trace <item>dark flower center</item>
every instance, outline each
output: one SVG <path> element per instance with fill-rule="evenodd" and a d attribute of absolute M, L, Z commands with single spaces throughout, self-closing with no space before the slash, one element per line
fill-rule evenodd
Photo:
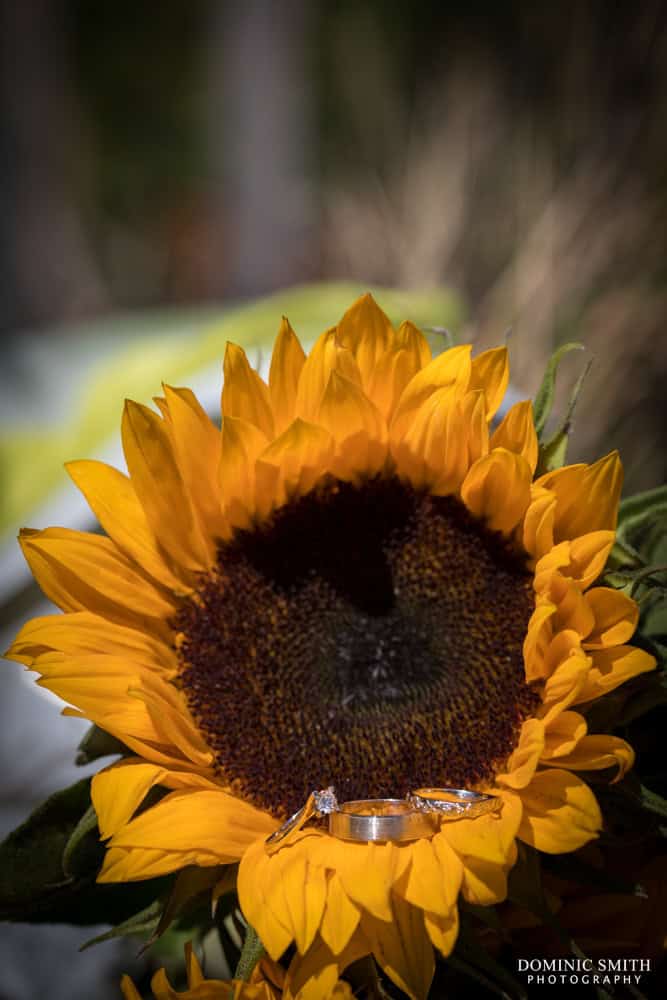
<path fill-rule="evenodd" d="M 180 681 L 200 730 L 211 748 L 220 774 L 243 796 L 281 818 L 299 808 L 311 790 L 334 784 L 339 798 L 402 797 L 411 787 L 448 785 L 467 788 L 492 777 L 495 766 L 513 750 L 521 721 L 535 709 L 539 696 L 525 684 L 522 647 L 534 603 L 532 580 L 523 558 L 471 516 L 456 497 L 431 497 L 394 478 L 377 478 L 359 486 L 331 481 L 280 509 L 270 520 L 220 546 L 217 572 L 203 579 L 196 595 L 184 603 L 173 626 L 180 634 Z"/>

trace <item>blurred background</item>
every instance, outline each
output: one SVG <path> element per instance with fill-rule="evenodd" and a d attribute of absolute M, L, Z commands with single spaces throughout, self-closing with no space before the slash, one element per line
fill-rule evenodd
<path fill-rule="evenodd" d="M 502 4 L 325 0 L 151 0 L 97 5 L 80 0 L 0 0 L 0 323 L 1 625 L 5 647 L 19 623 L 44 609 L 25 575 L 13 536 L 20 523 L 85 525 L 85 515 L 61 477 L 62 460 L 90 456 L 115 458 L 122 398 L 148 398 L 163 378 L 194 383 L 212 409 L 219 391 L 219 363 L 227 337 L 246 343 L 261 366 L 283 310 L 307 341 L 335 321 L 355 294 L 366 287 L 399 289 L 378 299 L 397 320 L 407 315 L 485 348 L 509 336 L 514 390 L 532 396 L 554 345 L 580 339 L 588 353 L 567 355 L 560 380 L 561 405 L 586 360 L 594 362 L 578 405 L 569 460 L 589 460 L 619 446 L 630 493 L 663 482 L 666 462 L 662 439 L 667 352 L 664 325 L 667 308 L 667 9 L 657 0 L 628 4 L 575 0 L 543 5 L 512 0 Z M 10 830 L 52 786 L 72 779 L 77 720 L 58 718 L 58 708 L 23 683 L 18 665 L 3 667 L 1 827 Z M 0 999 L 15 1000 L 41 995 L 37 976 L 46 975 L 51 997 L 116 996 L 114 963 L 128 967 L 128 953 L 113 945 L 73 958 L 87 931 L 40 931 L 44 962 L 29 963 L 21 927 L 2 928 Z"/>

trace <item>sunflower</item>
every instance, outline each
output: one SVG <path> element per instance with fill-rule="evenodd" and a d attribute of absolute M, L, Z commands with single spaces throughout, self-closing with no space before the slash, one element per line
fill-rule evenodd
<path fill-rule="evenodd" d="M 321 984 L 317 993 L 293 990 L 289 974 L 287 978 L 280 968 L 265 960 L 254 970 L 249 983 L 242 980 L 214 980 L 205 978 L 192 946 L 188 944 L 185 948 L 185 963 L 188 987 L 185 991 L 176 991 L 170 984 L 165 970 L 161 969 L 152 977 L 151 988 L 155 1000 L 353 1000 L 353 994 L 348 984 L 342 981 Z M 125 1000 L 141 1000 L 141 996 L 133 982 L 128 976 L 124 976 L 120 986 Z"/>
<path fill-rule="evenodd" d="M 339 970 L 361 954 L 372 954 L 397 985 L 413 998 L 427 995 L 434 967 L 433 946 L 447 956 L 458 934 L 458 897 L 486 906 L 504 898 L 519 839 L 548 853 L 572 852 L 598 835 L 602 821 L 596 798 L 577 772 L 615 769 L 618 778 L 633 764 L 633 750 L 621 738 L 589 734 L 580 707 L 655 665 L 650 655 L 627 644 L 637 624 L 638 606 L 619 591 L 596 585 L 614 541 L 622 472 L 618 454 L 534 476 L 539 452 L 530 401 L 518 403 L 491 429 L 509 381 L 505 348 L 471 356 L 471 346 L 456 346 L 433 358 L 424 336 L 409 321 L 396 328 L 368 294 L 317 340 L 308 357 L 285 318 L 275 343 L 267 386 L 232 343 L 225 351 L 221 430 L 211 421 L 189 390 L 165 386 L 158 412 L 128 401 L 121 432 L 129 477 L 97 461 L 78 461 L 67 466 L 107 536 L 53 528 L 22 533 L 23 552 L 44 591 L 66 614 L 35 619 L 23 628 L 10 652 L 80 714 L 119 739 L 132 753 L 94 777 L 92 796 L 107 849 L 100 881 L 140 880 L 182 868 L 239 862 L 238 891 L 243 913 L 275 960 L 294 942 L 304 977 Z M 443 823 L 433 836 L 408 843 L 348 843 L 311 826 L 269 855 L 264 840 L 313 790 L 330 784 L 341 798 L 394 797 L 420 786 L 461 786 L 501 797 L 501 813 Z M 168 793 L 136 814 L 153 787 Z"/>

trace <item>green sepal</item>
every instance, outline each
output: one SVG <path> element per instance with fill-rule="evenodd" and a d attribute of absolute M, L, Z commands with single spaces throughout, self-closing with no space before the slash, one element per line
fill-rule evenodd
<path fill-rule="evenodd" d="M 559 427 L 548 441 L 540 444 L 536 474 L 540 475 L 561 467 L 565 464 L 569 439 L 573 417 L 581 390 L 592 364 L 592 360 L 589 360 L 577 379 L 571 393 L 565 415 Z"/>
<path fill-rule="evenodd" d="M 96 725 L 92 725 L 86 732 L 78 746 L 75 760 L 76 766 L 84 766 L 104 756 L 128 754 L 128 748 L 120 741 Z"/>
<path fill-rule="evenodd" d="M 93 946 L 116 938 L 130 936 L 149 937 L 154 933 L 160 918 L 163 903 L 159 900 L 155 900 L 142 910 L 123 921 L 108 931 L 88 940 L 78 950 L 83 951 Z"/>
<path fill-rule="evenodd" d="M 543 379 L 534 401 L 533 408 L 535 426 L 539 439 L 541 437 L 551 412 L 554 400 L 556 377 L 560 363 L 567 353 L 576 350 L 584 350 L 584 345 L 577 342 L 571 342 L 563 345 L 553 353 L 547 365 Z"/>
<path fill-rule="evenodd" d="M 259 936 L 252 926 L 248 924 L 244 941 L 240 957 L 235 971 L 234 978 L 248 982 L 255 967 L 265 953 L 265 948 Z"/>
<path fill-rule="evenodd" d="M 66 876 L 74 876 L 95 867 L 95 861 L 99 859 L 99 834 L 97 816 L 92 803 L 76 825 L 65 846 L 62 857 L 62 867 Z M 96 835 L 93 839 L 89 835 L 94 830 Z"/>
<path fill-rule="evenodd" d="M 88 821 L 81 823 L 91 807 L 89 777 L 51 796 L 0 844 L 0 920 L 36 923 L 49 922 L 82 925 L 121 922 L 146 906 L 167 889 L 173 879 L 167 877 L 126 885 L 98 884 L 95 880 L 105 852 L 93 827 L 86 829 Z M 63 857 L 69 844 L 68 873 L 63 866 Z"/>

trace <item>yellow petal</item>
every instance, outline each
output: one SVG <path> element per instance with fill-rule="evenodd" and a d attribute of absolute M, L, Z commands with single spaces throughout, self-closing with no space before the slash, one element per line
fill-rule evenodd
<path fill-rule="evenodd" d="M 546 663 L 546 655 L 553 636 L 553 621 L 556 611 L 556 606 L 545 599 L 541 599 L 534 610 L 529 622 L 523 648 L 526 682 L 530 683 L 547 677 L 549 670 Z"/>
<path fill-rule="evenodd" d="M 267 467 L 276 470 L 277 476 L 275 488 L 276 494 L 275 504 L 279 505 L 292 496 L 302 495 L 309 491 L 321 477 L 331 470 L 334 461 L 335 447 L 333 438 L 325 429 L 297 418 L 284 433 L 263 451 L 257 463 L 258 467 Z"/>
<path fill-rule="evenodd" d="M 586 648 L 590 649 L 620 645 L 630 639 L 634 633 L 639 619 L 639 609 L 636 602 L 624 594 L 611 588 L 600 587 L 587 591 L 586 599 L 595 622 L 586 637 Z"/>
<path fill-rule="evenodd" d="M 155 676 L 147 675 L 142 678 L 140 685 L 130 686 L 127 692 L 145 703 L 150 716 L 154 721 L 156 730 L 160 733 L 161 740 L 177 748 L 184 757 L 194 765 L 208 767 L 212 761 L 212 755 L 200 734 L 189 711 L 184 694 L 172 685 Z"/>
<path fill-rule="evenodd" d="M 345 968 L 370 953 L 370 946 L 362 934 L 357 933 L 342 953 L 335 955 L 323 940 L 318 937 L 305 955 L 296 954 L 290 963 L 284 987 L 283 1000 L 353 1000 L 353 995 L 347 984 L 340 982 L 338 978 Z"/>
<path fill-rule="evenodd" d="M 467 389 L 471 370 L 470 353 L 471 345 L 462 345 L 445 351 L 416 373 L 406 386 L 400 397 L 392 423 L 391 430 L 392 440 L 400 440 L 405 433 L 413 416 L 426 399 L 438 389 L 450 388 L 454 396 L 461 394 Z"/>
<path fill-rule="evenodd" d="M 392 887 L 405 871 L 410 861 L 410 852 L 395 844 L 354 844 L 327 837 L 322 839 L 318 847 L 325 854 L 327 866 L 336 871 L 346 894 L 355 904 L 382 920 L 391 920 L 391 906 L 390 895 Z"/>
<path fill-rule="evenodd" d="M 270 816 L 247 803 L 223 792 L 210 790 L 171 792 L 156 805 L 142 813 L 114 835 L 110 843 L 112 847 L 156 849 L 173 852 L 186 852 L 197 851 L 209 856 L 219 857 L 220 863 L 238 860 L 258 837 L 267 836 L 276 825 Z"/>
<path fill-rule="evenodd" d="M 299 377 L 295 410 L 295 415 L 308 422 L 315 422 L 319 408 L 331 374 L 334 370 L 356 384 L 362 385 L 358 366 L 351 351 L 342 345 L 338 339 L 336 329 L 330 329 L 320 336 L 306 360 Z"/>
<path fill-rule="evenodd" d="M 440 835 L 446 837 L 463 862 L 462 892 L 466 901 L 479 905 L 491 905 L 504 899 L 507 892 L 507 873 L 513 862 L 515 839 L 522 813 L 521 798 L 505 789 L 496 789 L 495 793 L 502 797 L 502 812 L 474 819 L 443 823 Z"/>
<path fill-rule="evenodd" d="M 330 433 L 336 443 L 336 451 L 333 473 L 343 480 L 353 479 L 360 473 L 372 475 L 380 471 L 386 462 L 387 452 L 387 430 L 384 418 L 358 385 L 332 370 L 317 416 L 317 423 Z"/>
<path fill-rule="evenodd" d="M 65 701 L 75 705 L 85 716 L 125 742 L 132 736 L 159 743 L 161 736 L 145 707 L 129 694 L 129 687 L 140 685 L 143 668 L 126 663 L 123 659 L 102 654 L 74 657 L 55 652 L 40 656 L 33 667 L 43 675 L 37 683 L 55 693 Z"/>
<path fill-rule="evenodd" d="M 255 462 L 268 443 L 266 435 L 252 423 L 235 417 L 225 416 L 222 422 L 222 441 L 220 465 L 218 472 L 222 507 L 226 518 L 230 526 L 243 528 L 247 527 L 255 510 Z"/>
<path fill-rule="evenodd" d="M 583 465 L 567 466 L 546 474 L 538 480 L 536 484 L 553 491 L 557 498 L 557 506 L 555 526 L 555 538 L 556 542 L 603 530 L 615 530 L 618 507 L 623 478 L 623 472 L 618 452 L 613 452 L 590 466 Z"/>
<path fill-rule="evenodd" d="M 565 711 L 550 722 L 546 729 L 544 750 L 542 760 L 551 760 L 571 753 L 587 731 L 586 720 L 576 712 L 570 711 Z"/>
<path fill-rule="evenodd" d="M 215 537 L 221 535 L 223 527 L 218 472 L 221 450 L 221 435 L 190 389 L 165 386 L 164 391 L 171 421 L 171 436 L 180 473 L 200 522 L 203 533 L 215 557 Z"/>
<path fill-rule="evenodd" d="M 390 979 L 413 1000 L 426 1000 L 434 973 L 435 964 L 432 946 L 425 928 L 423 912 L 396 895 L 392 896 L 392 920 L 381 921 L 367 913 L 362 913 L 362 929 L 371 946 L 375 959 Z"/>
<path fill-rule="evenodd" d="M 402 393 L 408 383 L 420 369 L 431 361 L 431 353 L 427 342 L 422 334 L 412 323 L 404 322 L 400 326 L 392 344 L 378 359 L 371 373 L 366 386 L 366 392 L 389 423 Z"/>
<path fill-rule="evenodd" d="M 195 987 L 201 984 L 204 980 L 202 970 L 193 948 L 191 942 L 185 944 L 185 962 L 189 989 Z"/>
<path fill-rule="evenodd" d="M 516 802 L 516 796 L 506 797 L 505 790 L 496 790 L 504 798 L 501 812 L 469 819 L 443 822 L 436 840 L 444 839 L 463 861 L 463 878 L 466 878 L 466 870 L 472 859 L 483 861 L 497 867 L 507 863 L 510 847 L 516 835 L 520 819 L 520 807 Z"/>
<path fill-rule="evenodd" d="M 174 652 L 167 644 L 144 632 L 112 623 L 98 615 L 88 612 L 76 612 L 63 615 L 49 615 L 32 619 L 22 627 L 6 656 L 30 666 L 43 653 L 54 650 L 70 655 L 99 653 L 101 642 L 108 655 L 122 655 L 130 661 L 169 675 L 178 667 Z"/>
<path fill-rule="evenodd" d="M 107 839 L 115 834 L 131 819 L 151 788 L 157 785 L 174 790 L 193 789 L 205 789 L 218 791 L 215 782 L 191 770 L 176 770 L 150 763 L 138 757 L 129 757 L 94 775 L 91 787 L 91 797 L 98 819 L 101 839 Z"/>
<path fill-rule="evenodd" d="M 555 570 L 577 582 L 582 590 L 586 590 L 597 578 L 602 573 L 615 539 L 615 534 L 611 531 L 595 531 L 572 540 L 559 543 L 538 560 L 535 570 L 535 588 L 538 593 L 544 593 L 550 585 L 552 576 Z"/>
<path fill-rule="evenodd" d="M 472 390 L 481 389 L 486 397 L 486 407 L 488 420 L 491 420 L 497 411 L 505 395 L 509 381 L 509 372 L 508 353 L 506 347 L 486 351 L 472 359 L 470 379 L 468 388 Z"/>
<path fill-rule="evenodd" d="M 578 537 L 570 543 L 570 565 L 566 573 L 581 584 L 582 589 L 586 589 L 596 580 L 603 570 L 614 542 L 615 535 L 613 531 L 599 530 Z"/>
<path fill-rule="evenodd" d="M 239 900 L 244 915 L 249 923 L 257 932 L 271 958 L 277 961 L 294 938 L 290 920 L 287 914 L 280 872 L 280 854 L 285 852 L 278 852 L 270 856 L 266 852 L 263 840 L 259 839 L 247 849 L 242 857 L 238 872 L 237 885 Z M 290 850 L 294 850 L 294 845 L 290 845 Z"/>
<path fill-rule="evenodd" d="M 449 388 L 434 391 L 416 411 L 402 439 L 394 441 L 393 452 L 399 474 L 407 476 L 416 488 L 427 487 L 436 495 L 449 495 L 458 491 L 471 465 L 488 451 L 488 430 L 483 392 L 475 392 L 454 398 Z"/>
<path fill-rule="evenodd" d="M 190 501 L 178 468 L 167 429 L 159 416 L 146 407 L 127 400 L 122 421 L 122 438 L 124 452 L 133 487 L 146 515 L 154 536 L 160 540 L 160 544 L 178 564 L 192 571 L 204 570 L 209 564 L 209 551 L 193 512 Z M 174 511 L 178 511 L 178 517 L 174 517 Z"/>
<path fill-rule="evenodd" d="M 280 868 L 280 875 L 286 907 L 285 915 L 290 920 L 291 928 L 298 951 L 303 955 L 309 949 L 320 926 L 327 897 L 327 889 L 325 872 L 321 867 L 310 864 L 305 854 L 297 851 L 284 851 L 276 860 Z"/>
<path fill-rule="evenodd" d="M 388 349 L 394 340 L 395 332 L 389 319 L 377 304 L 370 293 L 365 293 L 347 311 L 337 325 L 337 338 L 342 346 L 349 349 L 355 358 L 361 377 L 361 385 L 368 391 L 378 362 Z"/>
<path fill-rule="evenodd" d="M 524 807 L 522 820 L 519 830 L 519 837 L 539 850 L 549 853 L 564 853 L 576 850 L 597 836 L 602 824 L 602 819 L 598 805 L 592 792 L 583 781 L 566 771 L 551 769 L 536 774 L 530 784 L 521 794 Z"/>
<path fill-rule="evenodd" d="M 490 530 L 511 533 L 526 512 L 530 499 L 531 472 L 525 459 L 504 449 L 496 449 L 474 463 L 461 486 L 461 498 L 473 515 L 484 520 Z"/>
<path fill-rule="evenodd" d="M 458 936 L 459 926 L 458 910 L 455 906 L 447 917 L 441 917 L 436 914 L 425 913 L 424 917 L 426 930 L 433 945 L 446 957 L 452 952 Z"/>
<path fill-rule="evenodd" d="M 431 487 L 437 479 L 443 478 L 445 454 L 449 457 L 450 465 L 460 468 L 463 464 L 464 446 L 460 434 L 447 434 L 448 415 L 451 411 L 451 394 L 448 388 L 433 392 L 417 409 L 400 440 L 393 437 L 392 452 L 399 476 L 407 477 L 415 488 Z"/>
<path fill-rule="evenodd" d="M 121 981 L 121 990 L 123 994 L 124 1000 L 142 1000 L 142 998 L 131 979 L 127 975 L 123 975 Z"/>
<path fill-rule="evenodd" d="M 183 591 L 183 583 L 168 564 L 165 556 L 161 551 L 129 478 L 111 466 L 95 461 L 82 460 L 66 463 L 66 470 L 84 496 L 103 529 L 122 551 L 160 583 L 176 591 Z"/>
<path fill-rule="evenodd" d="M 269 390 L 259 375 L 251 366 L 242 348 L 232 343 L 227 343 L 224 361 L 224 382 L 221 400 L 221 409 L 223 416 L 237 418 L 253 425 L 258 429 L 270 440 L 274 433 L 274 421 Z"/>
<path fill-rule="evenodd" d="M 578 694 L 575 703 L 581 703 L 602 696 L 626 681 L 640 674 L 653 670 L 656 665 L 655 658 L 643 650 L 632 646 L 623 645 L 615 647 L 591 651 L 592 664 L 585 682 Z"/>
<path fill-rule="evenodd" d="M 158 849 L 130 848 L 117 848 L 111 847 L 106 852 L 102 868 L 97 878 L 98 883 L 141 881 L 176 871 L 188 865 L 197 865 L 201 867 L 212 867 L 220 864 L 219 856 L 206 853 L 195 849 L 183 852 L 165 851 Z"/>
<path fill-rule="evenodd" d="M 617 773 L 613 782 L 619 781 L 634 764 L 635 755 L 631 746 L 625 741 L 617 737 L 604 735 L 588 735 L 581 738 L 575 748 L 568 754 L 562 754 L 554 762 L 557 766 L 578 771 L 583 770 L 601 770 L 609 768 L 617 768 Z"/>
<path fill-rule="evenodd" d="M 453 905 L 451 900 L 452 894 L 456 898 L 460 882 L 458 878 L 454 892 L 449 891 L 448 883 L 452 873 L 441 864 L 440 856 L 430 839 L 420 839 L 411 845 L 411 862 L 402 894 L 405 900 L 421 910 L 428 910 L 446 917 Z M 443 883 L 447 888 L 443 892 Z"/>
<path fill-rule="evenodd" d="M 283 317 L 278 335 L 272 353 L 269 377 L 269 386 L 270 398 L 274 416 L 276 434 L 280 434 L 292 421 L 295 415 L 296 398 L 299 379 L 306 357 L 300 343 L 287 319 Z"/>
<path fill-rule="evenodd" d="M 594 624 L 594 618 L 587 599 L 584 595 L 580 586 L 574 581 L 556 571 L 553 575 L 547 592 L 549 600 L 556 606 L 555 626 L 559 628 L 577 631 L 582 638 L 588 636 Z"/>
<path fill-rule="evenodd" d="M 546 681 L 543 693 L 543 703 L 540 709 L 539 714 L 546 726 L 550 726 L 555 719 L 571 705 L 575 702 L 583 688 L 590 669 L 590 658 L 585 655 L 582 650 L 573 649 L 569 656 L 563 659 Z"/>
<path fill-rule="evenodd" d="M 534 718 L 524 720 L 521 729 L 518 745 L 508 759 L 505 772 L 497 775 L 497 783 L 516 789 L 524 788 L 532 779 L 539 761 L 544 749 L 545 739 L 543 722 Z"/>
<path fill-rule="evenodd" d="M 165 768 L 143 761 L 139 758 L 130 758 L 100 772 L 93 777 L 91 788 L 91 798 L 97 815 L 101 839 L 107 839 L 124 826 L 131 818 L 151 788 L 158 784 L 165 773 Z"/>
<path fill-rule="evenodd" d="M 25 556 L 35 577 L 48 598 L 65 611 L 77 611 L 92 610 L 119 624 L 157 630 L 173 615 L 175 606 L 168 596 L 139 572 L 110 540 L 101 536 L 65 529 L 51 528 L 40 532 L 22 531 L 20 541 Z"/>
<path fill-rule="evenodd" d="M 337 873 L 332 872 L 328 881 L 326 906 L 324 912 L 320 928 L 320 936 L 335 956 L 340 954 L 348 944 L 359 924 L 360 914 L 359 907 L 352 902 L 345 892 L 341 881 Z"/>
<path fill-rule="evenodd" d="M 532 402 L 528 400 L 516 403 L 511 407 L 494 432 L 491 438 L 490 445 L 491 449 L 501 447 L 520 455 L 526 460 L 533 475 L 537 464 L 538 454 L 538 442 L 534 424 Z"/>
<path fill-rule="evenodd" d="M 535 559 L 539 560 L 550 552 L 554 545 L 554 529 L 557 503 L 555 495 L 551 491 L 536 487 L 534 483 L 531 488 L 531 500 L 525 515 L 523 531 L 523 544 L 526 551 Z"/>

